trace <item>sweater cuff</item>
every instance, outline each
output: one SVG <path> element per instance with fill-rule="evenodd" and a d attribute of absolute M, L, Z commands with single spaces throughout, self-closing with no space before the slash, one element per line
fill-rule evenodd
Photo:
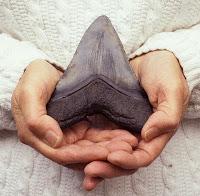
<path fill-rule="evenodd" d="M 169 32 L 165 33 L 161 33 L 154 36 L 149 39 L 146 43 L 128 57 L 131 59 L 135 57 L 142 55 L 142 54 L 157 50 L 167 50 L 173 53 L 179 61 L 179 62 L 183 69 L 184 74 L 188 83 L 190 92 L 190 94 L 194 87 L 200 83 L 200 42 L 198 46 L 195 40 L 199 39 L 199 36 L 194 39 L 190 39 L 190 38 L 186 33 L 182 33 L 177 39 L 177 34 L 174 34 L 174 32 Z"/>
<path fill-rule="evenodd" d="M 196 26 L 190 29 L 185 30 L 181 30 L 174 32 L 165 32 L 157 34 L 148 39 L 141 47 L 128 57 L 131 59 L 135 57 L 151 51 L 160 50 L 166 50 L 170 51 L 175 55 L 183 69 L 184 74 L 188 83 L 190 92 L 190 99 L 189 104 L 187 110 L 185 114 L 185 118 L 199 118 L 200 114 L 200 98 L 199 100 L 200 89 L 200 40 L 199 36 L 200 32 L 200 25 L 196 25 Z"/>
<path fill-rule="evenodd" d="M 33 61 L 37 59 L 41 59 L 46 60 L 55 65 L 61 66 L 54 61 L 50 58 L 44 53 L 29 42 L 23 41 L 19 41 L 13 38 L 6 34 L 0 34 L 0 90 L 0 130 L 4 129 L 9 130 L 16 130 L 14 121 L 12 116 L 11 109 L 11 100 L 12 94 L 16 86 L 26 67 Z"/>

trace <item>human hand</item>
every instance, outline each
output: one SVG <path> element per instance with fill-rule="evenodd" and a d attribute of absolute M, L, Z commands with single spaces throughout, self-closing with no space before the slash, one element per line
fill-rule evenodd
<path fill-rule="evenodd" d="M 131 153 L 120 151 L 111 152 L 108 156 L 107 160 L 111 163 L 106 163 L 103 165 L 101 161 L 95 161 L 86 166 L 85 171 L 84 187 L 88 189 L 92 189 L 104 178 L 109 178 L 122 175 L 126 175 L 128 170 L 130 169 L 130 173 L 141 167 L 147 166 L 159 156 L 165 146 L 174 133 L 180 122 L 189 99 L 188 86 L 176 57 L 171 52 L 165 51 L 153 51 L 155 52 L 150 52 L 134 59 L 130 62 L 139 80 L 141 85 L 147 93 L 149 100 L 153 107 L 154 112 L 150 117 L 142 129 L 141 136 L 138 136 L 139 143 L 135 150 Z M 98 166 L 102 170 L 94 170 Z M 112 163 L 114 168 L 113 170 L 111 165 L 109 164 Z"/>
<path fill-rule="evenodd" d="M 139 80 L 141 85 L 147 93 L 149 100 L 153 108 L 154 113 L 150 117 L 144 126 L 141 133 L 142 137 L 145 141 L 149 141 L 154 138 L 162 134 L 170 132 L 174 132 L 178 126 L 183 116 L 185 110 L 187 106 L 189 98 L 189 92 L 188 85 L 184 76 L 180 65 L 176 57 L 172 53 L 168 51 L 156 51 L 150 52 L 141 56 L 137 57 L 130 62 Z"/>
<path fill-rule="evenodd" d="M 25 72 L 19 82 L 12 96 L 12 110 L 18 131 L 18 136 L 22 142 L 32 147 L 50 159 L 63 165 L 66 165 L 74 163 L 87 163 L 96 160 L 106 160 L 109 150 L 110 149 L 106 147 L 109 142 L 113 143 L 113 141 L 118 142 L 117 146 L 126 151 L 126 149 L 130 149 L 132 145 L 136 145 L 137 141 L 136 138 L 126 131 L 120 129 L 109 130 L 96 128 L 92 128 L 89 122 L 85 121 L 79 123 L 65 130 L 61 130 L 58 124 L 54 119 L 47 115 L 46 109 L 46 105 L 50 98 L 52 93 L 53 92 L 58 81 L 62 75 L 62 72 L 53 67 L 52 65 L 42 60 L 36 60 L 28 66 Z M 107 125 L 111 129 L 115 128 L 111 124 L 107 124 Z M 114 149 L 116 147 L 109 147 Z M 129 143 L 128 145 L 125 141 Z"/>
<path fill-rule="evenodd" d="M 84 169 L 84 174 L 85 174 L 82 186 L 87 190 L 91 190 L 95 189 L 98 184 L 105 179 L 110 179 L 116 177 L 130 175 L 136 172 L 139 168 L 143 167 L 147 167 L 149 165 L 155 160 L 157 156 L 159 156 L 165 146 L 173 134 L 174 133 L 167 133 L 154 139 L 149 142 L 147 142 L 141 139 L 139 142 L 138 147 L 134 148 L 132 152 L 126 152 L 122 150 L 111 152 L 108 156 L 107 162 L 103 161 L 94 161 L 86 165 Z M 138 138 L 140 138 L 139 136 L 138 134 Z"/>

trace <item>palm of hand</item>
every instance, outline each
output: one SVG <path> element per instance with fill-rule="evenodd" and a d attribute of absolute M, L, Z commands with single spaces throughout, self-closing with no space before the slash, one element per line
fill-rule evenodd
<path fill-rule="evenodd" d="M 122 150 L 128 152 L 132 152 L 132 147 L 137 146 L 137 140 L 132 134 L 125 130 L 121 129 L 109 121 L 105 118 L 101 116 L 95 115 L 97 116 L 91 117 L 93 118 L 91 122 L 85 121 L 80 122 L 67 129 L 63 130 L 63 140 L 59 148 L 66 148 L 66 147 L 76 154 L 72 154 L 77 158 L 74 162 L 69 162 L 66 164 L 78 163 L 77 167 L 80 168 L 81 165 L 79 163 L 86 163 L 97 160 L 102 160 L 106 161 L 109 153 L 115 151 Z M 93 124 L 100 126 L 94 128 Z M 67 165 L 70 167 L 74 167 L 74 165 Z"/>

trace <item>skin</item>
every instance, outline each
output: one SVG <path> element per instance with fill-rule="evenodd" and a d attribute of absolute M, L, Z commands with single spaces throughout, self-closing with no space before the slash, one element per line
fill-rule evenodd
<path fill-rule="evenodd" d="M 188 86 L 179 63 L 175 56 L 171 52 L 165 51 L 154 51 L 135 58 L 130 63 L 143 88 L 145 89 L 151 104 L 153 106 L 154 112 L 150 117 L 142 129 L 141 136 L 136 136 L 138 139 L 138 146 L 133 151 L 133 153 L 129 153 L 119 150 L 109 154 L 107 160 L 114 165 L 124 169 L 124 173 L 120 169 L 120 175 L 126 175 L 127 169 L 133 171 L 133 173 L 138 169 L 150 165 L 160 154 L 169 140 L 175 132 L 182 118 L 188 102 L 189 94 Z M 95 161 L 85 167 L 85 177 L 83 185 L 86 189 L 91 190 L 100 182 L 99 176 L 103 179 L 119 176 L 118 173 L 113 171 L 112 174 L 106 175 L 105 169 L 109 170 L 106 166 L 102 167 L 98 174 L 95 169 L 100 162 Z"/>
<path fill-rule="evenodd" d="M 134 70 L 142 86 L 145 90 L 154 109 L 154 113 L 150 117 L 144 126 L 140 135 L 131 135 L 128 131 L 121 129 L 101 116 L 87 121 L 81 122 L 66 130 L 61 130 L 56 121 L 46 114 L 46 105 L 62 73 L 47 62 L 40 60 L 35 61 L 29 65 L 19 82 L 12 96 L 12 110 L 18 131 L 19 139 L 24 143 L 32 147 L 53 161 L 74 169 L 80 169 L 84 171 L 85 175 L 83 186 L 86 190 L 93 190 L 103 179 L 132 174 L 139 168 L 148 166 L 161 152 L 176 130 L 181 120 L 188 102 L 189 95 L 188 90 L 188 86 L 179 63 L 175 56 L 171 52 L 165 51 L 154 51 L 135 58 L 130 63 Z M 99 119 L 102 126 L 98 128 L 94 125 L 98 124 Z"/>
<path fill-rule="evenodd" d="M 69 128 L 70 129 L 61 130 L 58 124 L 54 119 L 47 115 L 46 105 L 50 97 L 54 90 L 56 85 L 62 74 L 61 72 L 45 61 L 37 60 L 29 65 L 19 82 L 12 96 L 12 111 L 16 124 L 19 138 L 22 143 L 29 145 L 48 158 L 60 164 L 65 165 L 76 163 L 87 163 L 96 160 L 106 160 L 110 149 L 115 149 L 108 146 L 109 142 L 117 142 L 121 141 L 120 145 L 122 149 L 126 150 L 127 148 L 132 150 L 132 146 L 137 146 L 137 139 L 127 131 L 115 127 L 111 122 L 105 124 L 107 125 L 102 128 L 94 128 L 91 126 L 92 122 L 83 121 Z"/>

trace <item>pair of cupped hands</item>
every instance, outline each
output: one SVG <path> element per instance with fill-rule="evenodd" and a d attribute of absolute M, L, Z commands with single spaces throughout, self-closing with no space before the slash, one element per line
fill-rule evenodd
<path fill-rule="evenodd" d="M 145 124 L 140 134 L 136 135 L 125 130 L 99 115 L 90 117 L 87 121 L 83 121 L 76 124 L 69 128 L 62 130 L 54 119 L 47 115 L 46 106 L 63 72 L 56 68 L 44 60 L 36 60 L 29 65 L 20 80 L 12 96 L 12 110 L 18 132 L 19 139 L 24 143 L 32 147 L 45 156 L 50 159 L 69 168 L 83 170 L 84 174 L 83 187 L 87 190 L 91 190 L 95 188 L 99 182 L 105 179 L 132 174 L 139 168 L 148 166 L 159 155 L 178 127 L 187 105 L 189 95 L 188 86 L 179 63 L 175 56 L 169 51 L 162 50 L 150 52 L 129 61 L 141 85 L 147 93 L 150 102 L 153 108 L 153 113 Z"/>

